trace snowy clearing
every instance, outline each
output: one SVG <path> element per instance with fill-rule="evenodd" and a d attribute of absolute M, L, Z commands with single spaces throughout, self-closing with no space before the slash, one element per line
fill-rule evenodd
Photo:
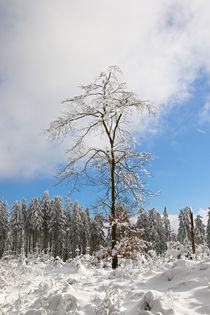
<path fill-rule="evenodd" d="M 102 263 L 94 267 L 92 256 L 87 255 L 75 258 L 72 262 L 64 262 L 59 259 L 55 260 L 47 256 L 32 257 L 27 259 L 19 258 L 5 258 L 0 261 L 0 314 L 22 314 L 33 315 L 56 314 L 60 315 L 69 314 L 96 314 L 100 315 L 111 314 L 136 314 L 140 315 L 149 314 L 177 314 L 188 315 L 200 314 L 204 315 L 210 314 L 210 257 L 203 254 L 191 260 L 183 258 L 179 259 L 154 257 L 146 260 L 141 256 L 138 261 L 123 260 L 119 268 L 113 271 L 108 264 Z"/>

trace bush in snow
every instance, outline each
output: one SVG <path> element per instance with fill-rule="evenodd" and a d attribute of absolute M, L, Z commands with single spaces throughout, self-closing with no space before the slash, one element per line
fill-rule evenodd
<path fill-rule="evenodd" d="M 115 246 L 111 251 L 111 243 L 106 247 L 102 247 L 96 254 L 97 259 L 103 259 L 109 257 L 113 257 L 117 255 L 120 258 L 137 259 L 138 253 L 143 253 L 147 252 L 150 247 L 151 249 L 151 244 L 140 237 L 145 233 L 142 229 L 138 229 L 136 226 L 132 226 L 130 219 L 131 216 L 128 211 L 126 211 L 122 205 L 118 205 L 116 219 L 110 221 L 117 226 L 117 241 Z"/>

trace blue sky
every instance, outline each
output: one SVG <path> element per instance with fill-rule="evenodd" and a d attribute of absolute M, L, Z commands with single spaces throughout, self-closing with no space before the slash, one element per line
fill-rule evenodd
<path fill-rule="evenodd" d="M 148 188 L 154 191 L 160 191 L 158 196 L 144 204 L 147 209 L 154 207 L 161 212 L 166 204 L 169 214 L 174 214 L 187 205 L 191 205 L 195 213 L 201 208 L 206 210 L 210 204 L 210 88 L 209 84 L 210 72 L 210 4 L 196 0 L 188 1 L 122 1 L 76 1 L 42 1 L 30 2 L 26 0 L 5 2 L 0 0 L 0 112 L 0 196 L 7 200 L 10 207 L 15 200 L 21 200 L 24 196 L 29 202 L 32 197 L 41 197 L 45 190 L 49 190 L 51 197 L 55 195 L 68 196 L 68 186 L 56 186 L 55 174 L 57 166 L 62 164 L 65 160 L 64 152 L 68 146 L 69 138 L 63 143 L 52 144 L 39 133 L 62 111 L 61 100 L 79 93 L 78 85 L 92 82 L 99 72 L 105 70 L 109 65 L 116 64 L 123 70 L 123 79 L 139 96 L 152 102 L 157 109 L 155 118 L 142 120 L 137 117 L 134 122 L 134 131 L 139 144 L 138 150 L 152 153 L 155 157 L 149 168 L 152 176 L 147 182 Z M 92 204 L 96 198 L 96 192 L 86 187 L 71 196 L 72 200 L 78 199 L 79 203 L 84 207 Z"/>

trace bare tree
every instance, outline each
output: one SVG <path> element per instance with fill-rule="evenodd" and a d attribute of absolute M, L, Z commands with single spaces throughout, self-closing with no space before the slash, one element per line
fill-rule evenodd
<path fill-rule="evenodd" d="M 117 228 L 116 219 L 116 205 L 120 198 L 124 198 L 128 196 L 140 202 L 150 195 L 150 192 L 146 189 L 143 181 L 144 175 L 150 175 L 145 168 L 145 163 L 153 157 L 148 153 L 140 153 L 135 151 L 135 140 L 131 135 L 128 124 L 131 122 L 131 114 L 142 113 L 145 109 L 149 114 L 153 111 L 151 106 L 147 101 L 143 101 L 136 97 L 133 92 L 127 91 L 125 83 L 119 81 L 118 76 L 120 69 L 116 66 L 110 66 L 107 72 L 100 73 L 95 82 L 85 86 L 81 86 L 82 94 L 73 98 L 67 99 L 63 102 L 67 105 L 67 110 L 59 117 L 54 121 L 50 123 L 49 128 L 43 132 L 49 136 L 51 141 L 71 135 L 72 146 L 67 151 L 68 157 L 68 161 L 64 167 L 59 171 L 58 176 L 59 181 L 66 181 L 72 184 L 74 189 L 86 179 L 93 184 L 105 185 L 106 189 L 106 194 L 100 205 L 107 206 L 110 211 L 112 246 L 112 268 L 115 269 L 118 264 L 118 260 L 114 250 L 116 243 Z"/>

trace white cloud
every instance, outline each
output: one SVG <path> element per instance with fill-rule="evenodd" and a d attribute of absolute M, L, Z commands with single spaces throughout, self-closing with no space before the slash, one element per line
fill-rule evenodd
<path fill-rule="evenodd" d="M 210 102 L 207 102 L 203 107 L 199 115 L 199 118 L 200 124 L 210 123 Z"/>
<path fill-rule="evenodd" d="M 65 98 L 74 95 L 78 92 L 78 85 L 92 81 L 99 72 L 104 70 L 109 65 L 116 64 L 120 66 L 124 72 L 124 77 L 130 88 L 135 90 L 143 99 L 148 99 L 159 106 L 160 111 L 153 126 L 152 130 L 158 131 L 158 119 L 163 111 L 170 109 L 175 100 L 180 101 L 189 96 L 191 92 L 191 84 L 196 78 L 201 68 L 210 73 L 210 41 L 210 3 L 196 0 L 190 1 L 186 0 L 182 1 L 150 0 L 146 2 L 137 0 L 129 1 L 115 0 L 89 1 L 74 1 L 42 0 L 33 1 L 21 0 L 16 2 L 8 1 L 0 1 L 0 95 L 1 99 L 0 106 L 0 177 L 32 176 L 38 173 L 49 173 L 55 163 L 64 161 L 63 146 L 54 146 L 39 136 L 40 130 L 46 127 L 50 121 L 58 115 L 62 108 L 58 103 Z M 147 121 L 141 126 L 137 120 L 135 125 L 138 132 L 144 132 L 147 127 Z"/>
<path fill-rule="evenodd" d="M 202 134 L 206 134 L 206 131 L 203 130 L 198 128 L 197 131 Z"/>

